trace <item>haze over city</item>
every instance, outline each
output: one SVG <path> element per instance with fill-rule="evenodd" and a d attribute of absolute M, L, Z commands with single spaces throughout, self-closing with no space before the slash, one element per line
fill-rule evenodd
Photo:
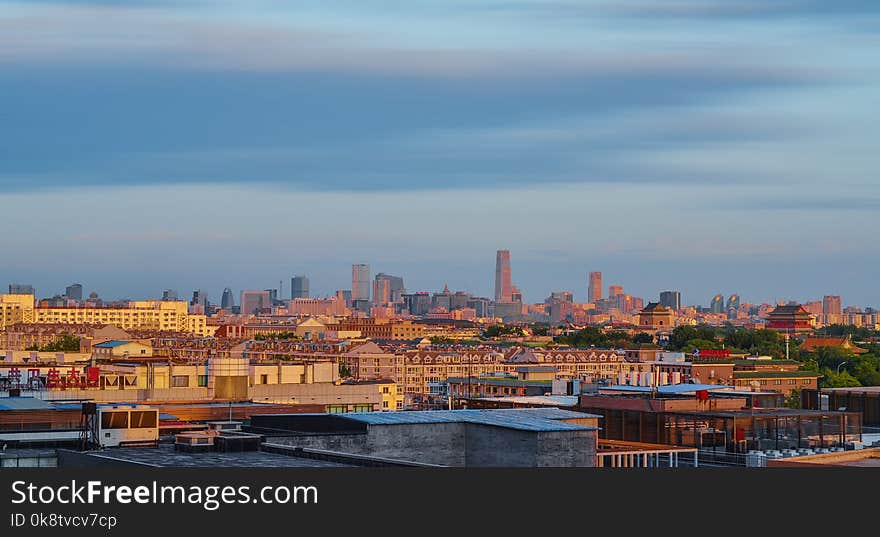
<path fill-rule="evenodd" d="M 685 303 L 704 304 L 716 293 L 738 293 L 747 301 L 810 300 L 832 292 L 852 304 L 877 305 L 880 298 L 873 276 L 880 244 L 872 219 L 880 205 L 876 149 L 878 104 L 877 3 L 865 1 L 772 3 L 693 0 L 663 7 L 636 1 L 525 2 L 247 2 L 114 2 L 72 0 L 0 3 L 0 195 L 7 232 L 0 242 L 11 253 L 0 265 L 0 281 L 25 281 L 50 296 L 75 280 L 107 297 L 153 297 L 165 290 L 266 288 L 299 272 L 311 274 L 313 294 L 331 294 L 347 280 L 350 263 L 367 262 L 377 269 L 405 276 L 412 290 L 464 289 L 478 295 L 491 295 L 494 250 L 511 249 L 516 280 L 528 302 L 540 301 L 553 290 L 568 290 L 583 296 L 587 271 L 599 270 L 634 294 L 653 298 L 661 289 L 681 289 Z"/>

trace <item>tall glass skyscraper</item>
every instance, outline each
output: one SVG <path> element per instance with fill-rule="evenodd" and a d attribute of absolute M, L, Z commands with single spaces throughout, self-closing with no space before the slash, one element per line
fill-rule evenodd
<path fill-rule="evenodd" d="M 309 279 L 304 275 L 296 275 L 291 280 L 291 299 L 304 298 L 309 298 Z"/>
<path fill-rule="evenodd" d="M 370 299 L 370 267 L 366 264 L 354 264 L 352 267 L 352 301 L 362 300 L 369 301 Z"/>
<path fill-rule="evenodd" d="M 511 275 L 510 254 L 509 250 L 498 250 L 496 253 L 495 292 L 495 302 L 511 302 L 513 289 Z"/>

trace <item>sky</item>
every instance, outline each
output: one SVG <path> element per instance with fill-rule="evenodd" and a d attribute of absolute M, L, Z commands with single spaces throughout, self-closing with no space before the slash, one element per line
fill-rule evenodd
<path fill-rule="evenodd" d="M 151 298 L 172 287 L 183 297 L 202 287 L 216 303 L 223 289 L 289 287 L 292 274 L 308 274 L 314 296 L 349 287 L 352 262 L 404 277 L 408 291 L 458 289 L 489 297 L 493 293 L 495 249 L 510 249 L 514 282 L 532 303 L 562 289 L 585 301 L 588 271 L 602 270 L 605 283 L 650 300 L 666 289 L 681 290 L 685 304 L 707 304 L 713 295 L 739 293 L 744 301 L 811 300 L 838 293 L 847 305 L 880 306 L 876 277 L 880 263 L 880 3 L 875 0 L 479 0 L 318 0 L 314 1 L 232 0 L 0 0 L 0 226 L 0 282 L 31 283 L 41 296 L 52 296 L 74 281 L 106 298 Z"/>

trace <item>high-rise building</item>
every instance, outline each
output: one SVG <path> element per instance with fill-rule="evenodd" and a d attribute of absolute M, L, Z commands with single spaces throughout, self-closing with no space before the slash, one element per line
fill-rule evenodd
<path fill-rule="evenodd" d="M 724 313 L 724 298 L 722 294 L 718 294 L 713 297 L 710 305 L 710 309 L 711 313 L 715 313 L 717 314 Z"/>
<path fill-rule="evenodd" d="M 429 293 L 425 292 L 420 292 L 416 293 L 403 295 L 404 304 L 407 310 L 411 315 L 418 316 L 426 315 L 432 309 L 432 299 Z"/>
<path fill-rule="evenodd" d="M 240 294 L 240 311 L 242 315 L 251 315 L 271 308 L 272 304 L 271 293 L 267 290 L 243 290 Z"/>
<path fill-rule="evenodd" d="M 663 307 L 677 311 L 681 309 L 681 293 L 678 291 L 664 291 L 660 293 L 660 303 Z"/>
<path fill-rule="evenodd" d="M 619 285 L 613 285 L 609 287 L 609 299 L 614 298 L 618 296 L 624 295 L 624 287 Z"/>
<path fill-rule="evenodd" d="M 370 299 L 370 267 L 366 264 L 354 264 L 352 267 L 352 301 L 362 300 L 369 301 Z"/>
<path fill-rule="evenodd" d="M 162 301 L 178 301 L 178 294 L 175 290 L 169 289 L 163 290 Z"/>
<path fill-rule="evenodd" d="M 304 275 L 296 275 L 291 280 L 291 299 L 304 298 L 310 298 L 309 279 Z"/>
<path fill-rule="evenodd" d="M 24 284 L 10 283 L 8 287 L 9 294 L 18 295 L 35 295 L 35 291 L 32 285 Z"/>
<path fill-rule="evenodd" d="M 196 306 L 200 306 L 202 309 L 202 311 L 207 311 L 209 305 L 209 301 L 208 297 L 207 292 L 201 289 L 193 291 L 192 298 L 189 305 Z"/>
<path fill-rule="evenodd" d="M 495 302 L 511 302 L 513 289 L 512 282 L 510 259 L 510 254 L 509 250 L 497 250 L 496 255 L 495 288 Z"/>
<path fill-rule="evenodd" d="M 823 315 L 841 315 L 843 311 L 841 297 L 838 295 L 825 295 L 823 298 Z"/>
<path fill-rule="evenodd" d="M 373 283 L 373 304 L 377 306 L 383 306 L 391 303 L 391 282 L 387 279 L 381 279 L 377 276 Z"/>
<path fill-rule="evenodd" d="M 390 290 L 390 302 L 395 303 L 402 303 L 404 294 L 406 292 L 403 279 L 404 278 L 383 273 L 378 273 L 375 278 L 377 280 L 386 280 L 389 282 Z"/>
<path fill-rule="evenodd" d="M 728 299 L 726 309 L 726 311 L 738 311 L 740 307 L 740 296 L 737 294 L 732 294 Z"/>
<path fill-rule="evenodd" d="M 221 299 L 221 308 L 224 310 L 231 311 L 235 306 L 234 296 L 231 288 L 226 287 L 228 288 L 224 288 Z"/>
<path fill-rule="evenodd" d="M 588 302 L 595 303 L 602 299 L 602 273 L 597 271 L 595 272 L 590 272 L 588 279 Z"/>
<path fill-rule="evenodd" d="M 65 296 L 70 300 L 81 301 L 82 299 L 83 286 L 77 282 L 66 287 L 65 292 Z"/>

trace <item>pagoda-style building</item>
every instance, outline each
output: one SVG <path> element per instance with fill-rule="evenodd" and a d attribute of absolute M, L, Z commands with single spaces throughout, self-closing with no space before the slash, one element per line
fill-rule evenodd
<path fill-rule="evenodd" d="M 782 332 L 791 335 L 810 333 L 814 330 L 815 320 L 814 316 L 810 313 L 802 306 L 798 304 L 792 304 L 788 305 L 781 305 L 768 314 L 766 320 L 766 328 Z"/>
<path fill-rule="evenodd" d="M 638 328 L 642 330 L 671 330 L 673 327 L 673 311 L 656 302 L 652 302 L 639 312 L 639 323 Z"/>

